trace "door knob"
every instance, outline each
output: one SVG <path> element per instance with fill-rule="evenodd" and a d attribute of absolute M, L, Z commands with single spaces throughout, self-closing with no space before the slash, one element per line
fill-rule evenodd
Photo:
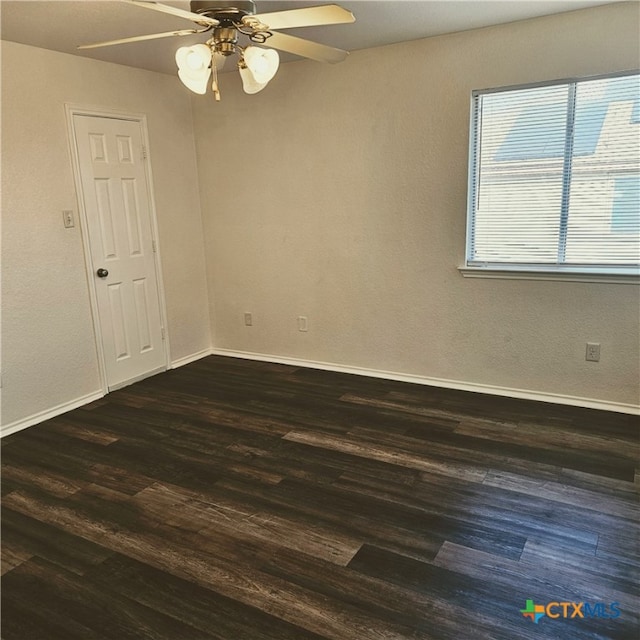
<path fill-rule="evenodd" d="M 101 278 L 103 278 L 107 277 L 109 273 L 108 270 L 107 270 L 103 268 L 99 268 L 96 273 L 97 276 Z"/>

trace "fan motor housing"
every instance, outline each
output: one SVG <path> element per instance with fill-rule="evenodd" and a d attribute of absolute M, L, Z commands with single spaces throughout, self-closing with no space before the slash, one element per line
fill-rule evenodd
<path fill-rule="evenodd" d="M 223 0 L 192 0 L 190 4 L 192 12 L 202 14 L 220 21 L 220 26 L 226 27 L 241 22 L 242 18 L 246 16 L 255 14 L 256 10 L 254 2 L 250 0 L 233 0 L 226 2 Z"/>

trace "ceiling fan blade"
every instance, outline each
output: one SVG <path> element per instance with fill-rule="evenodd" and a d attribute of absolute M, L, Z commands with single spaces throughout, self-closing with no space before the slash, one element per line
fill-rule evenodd
<path fill-rule="evenodd" d="M 256 19 L 266 25 L 271 29 L 284 29 L 300 27 L 315 26 L 334 24 L 351 23 L 355 21 L 354 15 L 349 11 L 335 4 L 331 4 L 312 7 L 295 9 L 254 15 L 246 17 L 250 20 Z"/>
<path fill-rule="evenodd" d="M 158 33 L 131 37 L 108 41 L 79 46 L 76 48 L 81 49 L 89 49 L 140 41 L 156 39 L 165 37 L 190 35 L 204 32 L 209 28 L 201 30 L 195 29 L 188 29 L 169 32 Z"/>
<path fill-rule="evenodd" d="M 265 45 L 277 49 L 322 62 L 335 63 L 341 62 L 347 57 L 349 52 L 347 51 L 293 36 L 275 32 L 266 40 Z"/>
<path fill-rule="evenodd" d="M 220 24 L 218 20 L 211 18 L 207 16 L 183 10 L 172 6 L 166 5 L 150 0 L 124 0 L 137 6 L 165 13 L 186 19 L 201 25 L 204 26 L 217 26 Z"/>

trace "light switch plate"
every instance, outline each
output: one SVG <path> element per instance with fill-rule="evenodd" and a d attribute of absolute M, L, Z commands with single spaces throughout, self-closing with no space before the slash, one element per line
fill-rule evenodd
<path fill-rule="evenodd" d="M 73 228 L 75 225 L 73 211 L 71 210 L 63 210 L 62 215 L 63 215 L 63 219 L 64 227 L 67 228 Z"/>

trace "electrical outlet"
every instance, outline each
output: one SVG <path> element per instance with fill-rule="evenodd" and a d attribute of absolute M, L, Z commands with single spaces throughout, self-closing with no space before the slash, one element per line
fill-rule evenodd
<path fill-rule="evenodd" d="M 63 210 L 62 215 L 63 215 L 63 219 L 64 227 L 67 228 L 72 228 L 75 226 L 73 212 L 72 210 Z"/>
<path fill-rule="evenodd" d="M 244 322 L 245 326 L 252 326 L 252 314 L 248 312 L 245 312 L 244 315 Z"/>
<path fill-rule="evenodd" d="M 599 362 L 600 358 L 600 343 L 586 343 L 586 354 L 585 359 L 588 361 Z"/>
<path fill-rule="evenodd" d="M 298 316 L 297 321 L 298 327 L 298 331 L 303 332 L 307 332 L 308 330 L 308 321 L 306 316 Z"/>

